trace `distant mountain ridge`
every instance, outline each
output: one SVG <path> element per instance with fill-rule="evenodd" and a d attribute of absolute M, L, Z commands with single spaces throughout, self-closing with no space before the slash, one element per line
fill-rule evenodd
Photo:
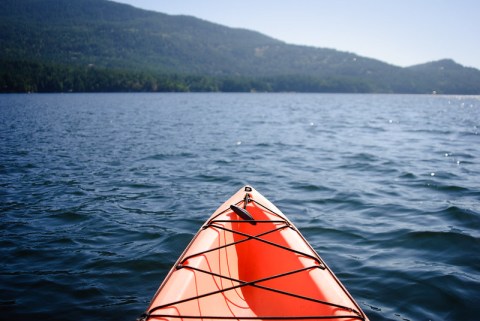
<path fill-rule="evenodd" d="M 480 94 L 480 70 L 464 67 L 451 60 L 443 60 L 405 68 L 398 67 L 373 59 L 331 49 L 292 45 L 254 31 L 230 28 L 188 16 L 171 16 L 105 0 L 1 0 L 0 8 L 0 91 L 176 91 L 250 91 L 367 92 L 400 93 Z"/>

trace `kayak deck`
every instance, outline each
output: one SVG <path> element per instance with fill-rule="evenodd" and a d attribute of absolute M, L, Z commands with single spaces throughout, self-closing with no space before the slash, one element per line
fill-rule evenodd
<path fill-rule="evenodd" d="M 142 320 L 177 320 L 181 319 L 216 320 L 368 320 L 364 313 L 333 273 L 284 214 L 254 189 L 246 185 L 219 208 L 202 227 L 171 270 L 155 295 L 146 313 L 142 316 Z"/>

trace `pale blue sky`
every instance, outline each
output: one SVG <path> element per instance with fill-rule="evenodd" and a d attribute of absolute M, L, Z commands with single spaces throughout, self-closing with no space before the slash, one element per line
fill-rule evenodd
<path fill-rule="evenodd" d="M 445 58 L 450 58 L 464 65 L 480 69 L 480 0 L 251 0 L 114 0 L 117 2 L 128 3 L 134 6 L 165 13 L 190 15 L 227 26 L 255 30 L 288 43 L 331 48 L 381 60 L 399 66 L 408 66 Z"/>

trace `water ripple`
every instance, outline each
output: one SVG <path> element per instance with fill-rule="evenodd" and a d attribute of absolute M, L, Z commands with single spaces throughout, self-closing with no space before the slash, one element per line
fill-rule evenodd
<path fill-rule="evenodd" d="M 197 94 L 81 94 L 75 95 L 4 95 L 0 96 L 0 281 L 0 313 L 3 319 L 89 320 L 134 319 L 141 314 L 164 277 L 203 222 L 217 207 L 242 185 L 251 183 L 288 215 L 362 306 L 371 320 L 475 320 L 480 314 L 480 308 L 475 301 L 480 295 L 480 234 L 478 120 L 480 116 L 480 106 L 476 97 L 385 95 Z"/>

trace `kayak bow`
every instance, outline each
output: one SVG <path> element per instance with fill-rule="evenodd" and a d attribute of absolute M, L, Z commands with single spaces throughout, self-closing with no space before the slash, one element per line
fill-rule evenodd
<path fill-rule="evenodd" d="M 296 228 L 281 211 L 252 187 L 245 186 L 219 207 L 200 229 L 171 270 L 153 298 L 147 310 L 139 320 L 333 320 L 368 320 L 366 315 L 334 274 Z"/>

